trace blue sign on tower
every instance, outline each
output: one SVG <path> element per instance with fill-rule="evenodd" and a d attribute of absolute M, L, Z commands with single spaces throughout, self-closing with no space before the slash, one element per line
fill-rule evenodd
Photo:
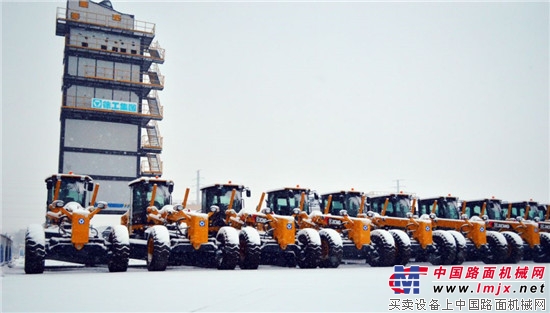
<path fill-rule="evenodd" d="M 137 113 L 137 103 L 111 100 L 106 99 L 92 98 L 91 103 L 91 107 L 95 109 L 101 109 L 119 111 L 130 112 Z"/>

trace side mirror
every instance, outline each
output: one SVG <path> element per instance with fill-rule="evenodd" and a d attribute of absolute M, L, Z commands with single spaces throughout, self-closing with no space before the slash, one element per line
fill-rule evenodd
<path fill-rule="evenodd" d="M 171 194 L 173 192 L 174 186 L 173 184 L 169 184 L 168 187 L 169 193 Z"/>
<path fill-rule="evenodd" d="M 46 182 L 46 185 L 48 190 L 52 189 L 54 185 L 52 180 L 50 179 L 49 178 Z"/>
<path fill-rule="evenodd" d="M 251 197 L 251 193 L 250 189 L 246 189 L 246 197 Z"/>
<path fill-rule="evenodd" d="M 94 184 L 90 182 L 89 181 L 86 185 L 87 192 L 88 191 L 93 191 L 94 189 Z"/>

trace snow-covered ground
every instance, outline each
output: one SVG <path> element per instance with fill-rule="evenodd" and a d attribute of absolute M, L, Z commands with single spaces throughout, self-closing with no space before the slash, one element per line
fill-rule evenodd
<path fill-rule="evenodd" d="M 364 264 L 344 264 L 335 269 L 296 269 L 262 266 L 257 270 L 240 270 L 224 271 L 184 266 L 180 267 L 169 267 L 165 272 L 148 272 L 140 261 L 133 261 L 127 273 L 109 273 L 105 267 L 86 268 L 48 260 L 45 274 L 27 275 L 23 272 L 22 260 L 17 260 L 15 268 L 3 267 L 1 279 L 2 293 L 1 312 L 217 312 L 264 311 L 359 312 L 388 312 L 390 298 L 410 299 L 414 301 L 423 297 L 429 304 L 430 298 L 438 298 L 431 290 L 434 267 L 424 262 L 414 265 L 429 266 L 429 275 L 421 278 L 421 290 L 419 295 L 395 295 L 389 286 L 389 278 L 394 272 L 393 268 L 374 268 Z M 547 284 L 545 292 L 532 297 L 549 297 L 548 292 L 549 265 L 541 265 L 546 268 L 545 279 L 532 285 Z M 455 295 L 438 296 L 442 305 L 447 298 L 453 302 L 460 297 Z M 485 266 L 476 262 L 466 262 L 463 268 L 470 266 Z M 528 262 L 521 263 L 531 268 L 540 265 Z M 425 312 L 435 312 L 441 310 L 432 310 L 427 306 Z M 467 294 L 461 298 L 468 299 Z M 462 312 L 468 311 L 463 307 Z"/>

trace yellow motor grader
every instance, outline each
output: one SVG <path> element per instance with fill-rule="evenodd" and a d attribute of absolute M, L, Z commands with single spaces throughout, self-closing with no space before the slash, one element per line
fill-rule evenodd
<path fill-rule="evenodd" d="M 235 229 L 228 227 L 221 227 L 215 236 L 209 235 L 209 225 L 208 214 L 192 211 L 186 208 L 188 194 L 187 190 L 182 204 L 171 204 L 174 185 L 173 181 L 159 178 L 141 177 L 129 183 L 131 191 L 131 208 L 121 219 L 121 223 L 127 226 L 130 231 L 130 258 L 146 259 L 148 271 L 164 271 L 168 265 L 189 265 L 207 267 L 216 267 L 220 269 L 234 269 L 238 262 L 238 235 Z"/>
<path fill-rule="evenodd" d="M 492 230 L 500 232 L 505 237 L 508 248 L 503 261 L 505 263 L 517 263 L 523 259 L 524 251 L 523 240 L 536 250 L 540 249 L 540 237 L 538 234 L 538 227 L 536 223 L 529 221 L 525 221 L 520 218 L 516 220 L 506 220 L 506 214 L 502 208 L 502 201 L 494 198 L 486 199 L 466 201 L 462 206 L 462 214 L 465 214 L 469 219 L 476 215 L 485 221 L 487 230 Z"/>
<path fill-rule="evenodd" d="M 227 211 L 226 216 L 226 222 L 234 227 L 244 229 L 242 227 L 251 226 L 257 229 L 259 233 L 261 257 L 260 256 L 261 264 L 291 267 L 310 268 L 315 268 L 319 265 L 319 261 L 321 252 L 321 239 L 318 232 L 313 229 L 307 229 L 297 230 L 294 217 L 289 214 L 293 211 L 288 208 L 277 205 L 269 205 L 274 203 L 276 195 L 275 191 L 266 192 L 262 193 L 259 203 L 255 211 L 247 212 L 243 210 L 237 213 L 234 211 Z M 268 199 L 268 207 L 261 208 L 267 193 Z"/>
<path fill-rule="evenodd" d="M 213 236 L 217 234 L 223 227 L 230 226 L 238 230 L 239 250 L 239 260 L 238 264 L 241 269 L 257 269 L 260 263 L 261 251 L 261 241 L 258 231 L 252 226 L 241 223 L 231 223 L 237 219 L 238 214 L 244 213 L 244 204 L 243 193 L 249 198 L 251 194 L 250 189 L 242 185 L 234 184 L 229 182 L 226 184 L 216 184 L 201 188 L 201 212 L 209 216 L 209 233 Z"/>
<path fill-rule="evenodd" d="M 303 203 L 310 203 L 315 197 L 308 197 L 309 201 L 305 202 L 305 192 L 294 192 L 294 197 L 300 196 L 300 207 L 293 213 L 300 228 L 313 227 L 320 231 L 322 247 L 321 266 L 326 267 L 337 267 L 341 259 L 354 260 L 364 260 L 372 266 L 392 266 L 397 264 L 406 265 L 410 258 L 410 241 L 404 232 L 397 230 L 389 232 L 381 229 L 374 229 L 371 220 L 367 218 L 363 211 L 366 204 L 366 196 L 361 192 L 352 190 L 321 194 L 320 199 L 320 210 L 315 210 L 313 205 L 304 206 Z M 330 234 L 335 231 L 336 235 Z"/>
<path fill-rule="evenodd" d="M 454 236 L 457 244 L 457 256 L 454 263 L 461 263 L 465 260 L 481 260 L 487 264 L 498 264 L 503 262 L 503 259 L 507 252 L 507 245 L 504 237 L 501 233 L 494 231 L 487 231 L 485 223 L 481 218 L 477 217 L 468 218 L 464 215 L 460 216 L 460 211 L 458 207 L 458 198 L 449 195 L 431 198 L 418 199 L 418 215 L 429 216 L 432 222 L 432 228 L 435 230 L 445 230 Z M 463 201 L 463 206 L 467 203 Z M 459 236 L 458 232 L 464 236 Z"/>
<path fill-rule="evenodd" d="M 368 216 L 376 227 L 380 229 L 400 229 L 406 232 L 409 236 L 411 242 L 412 256 L 417 262 L 424 261 L 428 261 L 434 265 L 448 265 L 460 263 L 460 259 L 456 260 L 457 248 L 456 239 L 451 233 L 441 230 L 432 230 L 432 222 L 429 216 L 422 216 L 419 218 L 414 216 L 414 208 L 416 204 L 416 200 L 409 194 L 402 193 L 392 194 L 376 195 L 367 197 Z M 411 207 L 411 200 L 414 201 Z"/>
<path fill-rule="evenodd" d="M 502 203 L 502 213 L 507 221 L 512 221 L 511 227 L 513 231 L 517 232 L 524 241 L 524 254 L 523 259 L 532 260 L 535 262 L 550 262 L 550 235 L 548 232 L 550 229 L 550 222 L 544 220 L 546 211 L 545 206 L 541 205 L 534 201 L 522 201 L 518 202 Z M 539 236 L 539 244 L 537 245 L 536 236 Z"/>
<path fill-rule="evenodd" d="M 95 215 L 108 207 L 106 202 L 96 201 L 99 185 L 94 183 L 92 177 L 85 175 L 77 175 L 72 173 L 65 174 L 55 174 L 46 178 L 47 198 L 46 221 L 44 225 L 33 224 L 28 227 L 25 236 L 25 254 L 24 269 L 26 274 L 36 274 L 43 273 L 46 259 L 85 264 L 86 266 L 107 265 L 110 272 L 122 272 L 127 270 L 129 254 L 129 242 L 128 231 L 123 227 L 117 224 L 102 231 L 92 226 L 90 222 Z"/>

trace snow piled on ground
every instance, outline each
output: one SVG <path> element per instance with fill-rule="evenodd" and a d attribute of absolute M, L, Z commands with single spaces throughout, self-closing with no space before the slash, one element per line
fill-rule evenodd
<path fill-rule="evenodd" d="M 380 288 L 389 294 L 385 287 L 394 268 L 371 268 L 364 264 L 344 265 L 336 269 L 315 269 L 283 268 L 261 265 L 258 270 L 236 270 L 225 271 L 184 266 L 180 267 L 169 267 L 165 272 L 149 272 L 142 266 L 131 266 L 126 273 L 109 273 L 106 267 L 88 268 L 80 266 L 66 267 L 67 263 L 56 262 L 47 260 L 47 265 L 56 267 L 46 269 L 43 275 L 24 275 L 22 261 L 14 268 L 3 267 L 2 287 L 2 312 L 264 312 L 314 311 L 319 312 L 385 311 L 387 296 L 380 297 Z"/>
<path fill-rule="evenodd" d="M 395 270 L 391 267 L 371 267 L 363 263 L 345 264 L 335 269 L 312 269 L 284 268 L 261 265 L 258 270 L 242 270 L 238 269 L 226 271 L 185 266 L 169 268 L 163 272 L 148 272 L 143 261 L 131 260 L 129 272 L 109 273 L 106 267 L 93 268 L 47 260 L 45 274 L 31 275 L 24 274 L 22 259 L 18 259 L 14 268 L 2 267 L 0 276 L 1 296 L 0 312 L 388 312 L 389 298 L 414 299 L 422 298 L 429 302 L 431 298 L 437 298 L 443 305 L 447 299 L 453 302 L 458 299 L 480 298 L 474 294 L 437 295 L 431 292 L 434 275 L 422 278 L 420 295 L 394 295 L 387 282 Z M 546 265 L 545 279 L 536 284 L 546 284 L 545 294 L 537 293 L 536 297 L 549 297 L 548 291 L 550 266 Z M 430 274 L 437 268 L 427 263 L 416 263 L 413 265 L 428 266 Z M 482 262 L 465 262 L 465 266 L 475 265 L 483 267 Z M 521 265 L 532 267 L 535 263 L 523 260 Z M 449 312 L 428 309 L 424 312 Z M 493 298 L 483 294 L 482 298 Z M 491 310 L 483 312 L 496 312 Z"/>

